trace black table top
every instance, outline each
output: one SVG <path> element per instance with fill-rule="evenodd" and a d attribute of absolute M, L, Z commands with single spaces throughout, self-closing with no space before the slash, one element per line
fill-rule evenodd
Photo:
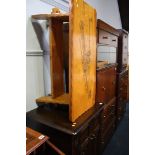
<path fill-rule="evenodd" d="M 27 112 L 26 116 L 27 122 L 34 121 L 44 125 L 66 133 L 71 135 L 75 135 L 80 131 L 83 126 L 84 123 L 89 123 L 104 107 L 103 103 L 101 106 L 99 103 L 95 103 L 97 104 L 91 108 L 86 112 L 82 115 L 73 123 L 69 121 L 69 113 L 67 108 L 62 108 L 45 105 L 46 106 L 41 106 L 31 111 Z"/>

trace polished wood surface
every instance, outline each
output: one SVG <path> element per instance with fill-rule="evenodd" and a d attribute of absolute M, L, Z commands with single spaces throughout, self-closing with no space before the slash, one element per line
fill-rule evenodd
<path fill-rule="evenodd" d="M 105 65 L 101 68 L 97 69 L 97 74 L 96 91 L 96 102 L 102 102 L 106 104 L 114 97 L 115 97 L 116 87 L 115 89 L 116 85 L 116 64 L 107 64 L 109 65 Z"/>
<path fill-rule="evenodd" d="M 51 21 L 50 19 L 49 35 L 50 39 L 50 54 L 51 78 L 51 83 L 52 97 L 54 98 L 59 96 L 65 93 L 64 82 L 64 71 L 63 54 L 63 22 L 56 19 L 52 19 Z"/>
<path fill-rule="evenodd" d="M 69 65 L 69 79 L 70 107 L 70 116 L 69 116 L 71 121 L 75 121 L 79 116 L 90 108 L 95 104 L 95 100 L 96 84 L 95 86 L 96 78 L 96 10 L 90 6 L 82 0 L 71 0 L 71 11 L 69 27 L 70 27 L 70 34 Z"/>
<path fill-rule="evenodd" d="M 68 13 L 64 14 L 61 13 L 57 14 L 42 14 L 32 15 L 32 18 L 38 20 L 49 20 L 54 19 L 59 20 L 64 22 L 68 22 L 69 20 L 69 14 Z"/>
<path fill-rule="evenodd" d="M 34 151 L 40 146 L 46 142 L 49 138 L 48 137 L 43 135 L 40 133 L 36 131 L 31 129 L 31 128 L 26 127 L 26 155 L 28 155 Z"/>
<path fill-rule="evenodd" d="M 44 96 L 37 99 L 36 100 L 37 103 L 45 103 L 49 104 L 47 103 L 52 104 L 58 104 L 69 105 L 69 94 L 65 94 L 67 93 L 63 94 L 55 98 L 54 98 L 51 96 Z"/>

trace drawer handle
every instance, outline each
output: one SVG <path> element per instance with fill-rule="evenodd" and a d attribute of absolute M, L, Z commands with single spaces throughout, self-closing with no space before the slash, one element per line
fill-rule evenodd
<path fill-rule="evenodd" d="M 106 118 L 105 114 L 104 117 L 105 118 Z"/>
<path fill-rule="evenodd" d="M 104 87 L 101 88 L 105 91 L 107 89 Z"/>
<path fill-rule="evenodd" d="M 103 36 L 103 39 L 108 39 L 108 37 Z"/>
<path fill-rule="evenodd" d="M 115 39 L 111 40 L 114 42 L 117 40 Z"/>

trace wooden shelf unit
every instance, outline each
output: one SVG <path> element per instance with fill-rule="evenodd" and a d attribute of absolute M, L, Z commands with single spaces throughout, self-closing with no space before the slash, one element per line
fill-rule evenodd
<path fill-rule="evenodd" d="M 38 20 L 49 20 L 49 31 L 50 53 L 50 59 L 51 81 L 51 85 L 52 95 L 47 97 L 43 97 L 36 99 L 36 103 L 61 104 L 69 105 L 69 117 L 70 121 L 74 122 L 77 118 L 85 112 L 95 104 L 96 78 L 96 10 L 92 7 L 82 0 L 71 0 L 70 4 L 70 13 L 66 14 L 59 13 L 32 15 L 32 18 Z M 64 28 L 67 24 L 65 23 L 68 22 L 68 30 Z M 64 82 L 66 79 L 66 91 Z M 65 75 L 66 78 L 64 78 L 64 71 Z"/>

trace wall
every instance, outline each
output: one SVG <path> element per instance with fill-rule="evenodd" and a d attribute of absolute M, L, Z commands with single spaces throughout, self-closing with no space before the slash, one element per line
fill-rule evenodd
<path fill-rule="evenodd" d="M 97 18 L 100 19 L 101 19 L 115 28 L 119 29 L 122 28 L 121 20 L 119 10 L 118 4 L 117 0 L 84 0 L 87 2 L 95 8 L 96 8 L 97 12 Z"/>
<path fill-rule="evenodd" d="M 49 13 L 54 6 L 52 6 L 46 3 L 39 0 L 26 0 L 26 5 L 27 9 L 26 14 L 26 53 L 27 51 L 26 58 L 26 110 L 28 111 L 33 109 L 37 107 L 36 102 L 35 104 L 35 99 L 41 96 L 47 95 L 51 92 L 50 85 L 50 80 L 49 59 L 49 51 L 48 32 L 48 28 L 46 27 L 46 23 L 45 21 L 37 22 L 32 22 L 31 17 L 32 14 L 47 13 Z M 97 17 L 103 20 L 109 24 L 116 28 L 121 28 L 121 23 L 118 6 L 117 1 L 118 0 L 85 0 L 91 5 L 96 8 L 97 12 Z"/>

